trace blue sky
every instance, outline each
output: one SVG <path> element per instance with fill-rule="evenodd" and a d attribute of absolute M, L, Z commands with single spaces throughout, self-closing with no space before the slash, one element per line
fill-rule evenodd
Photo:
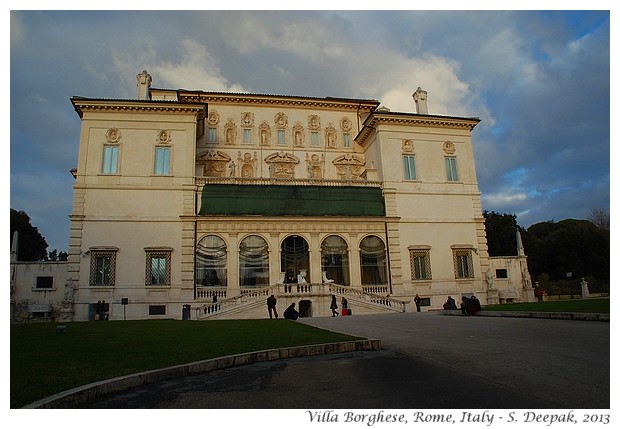
<path fill-rule="evenodd" d="M 71 104 L 70 97 L 136 98 L 136 75 L 145 68 L 152 75 L 154 87 L 377 99 L 393 111 L 416 111 L 411 95 L 419 86 L 428 91 L 428 107 L 431 114 L 481 117 L 472 137 L 484 210 L 516 214 L 518 223 L 525 227 L 541 221 L 588 217 L 591 208 L 610 209 L 610 51 L 610 2 L 590 1 L 583 6 L 599 10 L 394 11 L 390 10 L 342 11 L 70 11 L 39 10 L 5 11 L 10 21 L 10 105 L 10 207 L 27 212 L 53 249 L 67 250 L 73 193 L 70 169 L 76 167 L 80 121 Z M 549 6 L 545 0 L 524 5 Z"/>

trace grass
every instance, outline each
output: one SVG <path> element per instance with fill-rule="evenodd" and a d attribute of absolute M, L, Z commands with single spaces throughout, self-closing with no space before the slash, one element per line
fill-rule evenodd
<path fill-rule="evenodd" d="M 596 299 L 583 299 L 565 300 L 523 303 L 514 303 L 495 305 L 483 306 L 482 311 L 517 311 L 540 312 L 565 312 L 588 313 L 597 313 L 610 314 L 610 298 Z"/>
<path fill-rule="evenodd" d="M 65 323 L 66 334 L 56 334 L 57 323 L 49 323 L 10 325 L 10 376 L 11 408 L 19 408 L 44 397 L 86 384 L 123 375 L 223 356 L 254 351 L 310 344 L 318 344 L 353 340 L 358 338 L 284 320 L 265 320 L 204 321 L 200 322 L 169 320 L 120 321 L 98 322 L 79 322 Z"/>

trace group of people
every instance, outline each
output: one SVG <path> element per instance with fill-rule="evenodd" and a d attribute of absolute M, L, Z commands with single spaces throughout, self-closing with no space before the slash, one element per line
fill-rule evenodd
<path fill-rule="evenodd" d="M 279 318 L 276 306 L 277 300 L 273 294 L 267 298 L 267 306 L 270 319 Z M 286 309 L 283 314 L 284 319 L 297 320 L 300 316 L 299 312 L 295 308 L 295 303 L 293 302 Z M 331 299 L 330 308 L 332 311 L 332 317 L 338 316 L 339 312 L 337 311 L 338 307 L 336 296 L 332 295 Z M 348 302 L 345 297 L 342 297 L 341 305 L 343 309 L 348 310 Z"/>
<path fill-rule="evenodd" d="M 477 312 L 481 310 L 481 306 L 480 302 L 476 296 L 473 295 L 469 298 L 465 296 L 462 297 L 461 308 L 462 315 L 469 316 L 474 316 Z"/>
<path fill-rule="evenodd" d="M 273 294 L 267 298 L 267 303 L 268 311 L 270 319 L 279 317 L 276 306 L 277 300 Z M 291 320 L 297 320 L 299 317 L 299 312 L 295 308 L 295 303 L 291 303 L 283 313 L 283 318 Z"/>

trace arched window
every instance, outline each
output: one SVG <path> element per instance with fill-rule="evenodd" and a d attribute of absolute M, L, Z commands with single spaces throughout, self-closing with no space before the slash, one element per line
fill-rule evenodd
<path fill-rule="evenodd" d="M 360 242 L 360 255 L 361 269 L 362 285 L 383 285 L 387 284 L 387 269 L 386 250 L 384 242 L 378 236 L 367 236 Z"/>
<path fill-rule="evenodd" d="M 281 251 L 281 272 L 286 272 L 285 283 L 298 283 L 300 279 L 302 279 L 309 283 L 311 282 L 308 271 L 310 262 L 309 255 L 309 246 L 305 239 L 300 236 L 294 235 L 288 237 L 282 242 Z"/>
<path fill-rule="evenodd" d="M 241 242 L 239 248 L 239 279 L 241 287 L 258 288 L 269 286 L 269 251 L 267 242 L 263 238 L 254 235 L 244 238 Z"/>
<path fill-rule="evenodd" d="M 217 287 L 227 287 L 227 250 L 226 243 L 220 237 L 213 235 L 207 235 L 198 242 L 196 250 L 196 280 L 199 285 Z"/>
<path fill-rule="evenodd" d="M 347 242 L 342 238 L 336 235 L 332 235 L 325 238 L 322 243 L 321 247 L 322 265 L 322 269 L 325 273 L 327 279 L 332 280 L 337 284 L 350 286 L 348 252 Z"/>

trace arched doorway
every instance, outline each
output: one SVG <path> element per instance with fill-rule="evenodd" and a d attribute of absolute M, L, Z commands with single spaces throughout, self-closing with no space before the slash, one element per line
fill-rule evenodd
<path fill-rule="evenodd" d="M 323 241 L 321 246 L 322 264 L 322 270 L 325 272 L 327 279 L 332 280 L 336 283 L 347 286 L 350 285 L 349 273 L 348 250 L 346 241 L 342 238 L 335 235 L 327 236 Z"/>
<path fill-rule="evenodd" d="M 244 238 L 239 245 L 239 283 L 242 288 L 260 288 L 269 286 L 269 251 L 267 243 L 261 236 L 251 235 Z"/>
<path fill-rule="evenodd" d="M 312 317 L 312 301 L 308 300 L 301 300 L 299 303 L 299 309 L 300 317 Z"/>
<path fill-rule="evenodd" d="M 199 285 L 209 287 L 227 287 L 227 247 L 225 242 L 219 237 L 215 235 L 207 235 L 200 240 L 196 247 L 196 280 Z"/>
<path fill-rule="evenodd" d="M 282 243 L 281 248 L 281 272 L 285 272 L 285 283 L 298 283 L 298 276 L 300 275 L 305 278 L 305 281 L 309 283 L 311 282 L 309 275 L 309 245 L 303 237 L 296 235 L 288 236 Z"/>
<path fill-rule="evenodd" d="M 360 244 L 360 255 L 362 282 L 362 286 L 371 285 L 387 285 L 387 267 L 386 248 L 384 243 L 379 237 L 370 235 L 364 238 Z"/>

